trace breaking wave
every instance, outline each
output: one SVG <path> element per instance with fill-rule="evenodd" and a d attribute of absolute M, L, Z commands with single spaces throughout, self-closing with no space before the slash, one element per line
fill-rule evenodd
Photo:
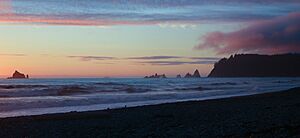
<path fill-rule="evenodd" d="M 25 115 L 50 113 L 73 111 L 97 110 L 102 109 L 126 106 L 136 106 L 148 104 L 155 104 L 169 102 L 210 99 L 227 97 L 254 94 L 268 92 L 278 91 L 300 86 L 300 78 L 214 78 L 186 79 L 180 79 L 97 79 L 39 79 L 17 80 L 0 80 L 0 117 Z"/>

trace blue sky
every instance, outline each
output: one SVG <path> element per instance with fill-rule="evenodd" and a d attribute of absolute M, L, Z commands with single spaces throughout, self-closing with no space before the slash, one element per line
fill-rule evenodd
<path fill-rule="evenodd" d="M 3 17 L 6 14 L 10 14 L 9 20 L 14 20 L 17 22 L 25 22 L 39 24 L 39 23 L 48 24 L 59 24 L 70 25 L 77 24 L 70 21 L 83 21 L 81 22 L 77 22 L 78 25 L 104 25 L 151 24 L 156 24 L 169 22 L 174 23 L 200 23 L 222 21 L 232 22 L 233 21 L 246 21 L 270 18 L 284 15 L 291 12 L 298 12 L 300 4 L 299 1 L 289 1 L 269 0 L 265 1 L 261 0 L 250 0 L 246 2 L 237 0 L 211 0 L 209 1 L 203 0 L 151 0 L 83 0 L 33 0 L 3 0 L 1 3 L 6 6 L 0 13 Z"/>

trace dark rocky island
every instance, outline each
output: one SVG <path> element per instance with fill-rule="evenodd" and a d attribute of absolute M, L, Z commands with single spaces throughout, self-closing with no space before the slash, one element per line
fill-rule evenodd
<path fill-rule="evenodd" d="M 238 54 L 230 56 L 230 58 L 224 58 L 219 61 L 215 63 L 214 68 L 209 75 L 209 77 L 299 77 L 300 75 L 300 54 L 292 54 L 270 55 L 247 54 L 246 54 Z"/>
<path fill-rule="evenodd" d="M 8 77 L 8 79 L 29 79 L 29 75 L 24 76 L 26 75 L 19 72 L 17 70 L 13 73 L 12 77 Z"/>
<path fill-rule="evenodd" d="M 185 78 L 200 78 L 201 76 L 198 70 L 196 69 L 193 75 L 189 73 L 188 72 L 185 76 Z"/>
<path fill-rule="evenodd" d="M 165 74 L 159 75 L 156 73 L 155 75 L 147 76 L 143 77 L 146 78 L 167 78 Z"/>
<path fill-rule="evenodd" d="M 182 78 L 180 74 L 179 74 L 175 77 L 178 78 Z"/>

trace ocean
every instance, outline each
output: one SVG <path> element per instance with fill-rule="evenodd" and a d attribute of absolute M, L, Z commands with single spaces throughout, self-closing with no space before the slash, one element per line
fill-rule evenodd
<path fill-rule="evenodd" d="M 0 118 L 7 117 L 35 115 L 54 113 L 61 113 L 75 111 L 88 111 L 138 106 L 147 105 L 152 105 L 164 103 L 170 103 L 184 101 L 199 100 L 214 99 L 238 96 L 251 95 L 260 93 L 273 92 L 284 90 L 300 86 L 300 78 L 210 78 L 188 79 L 183 78 L 157 79 L 129 78 L 79 78 L 75 79 L 24 79 L 14 80 L 0 79 Z"/>

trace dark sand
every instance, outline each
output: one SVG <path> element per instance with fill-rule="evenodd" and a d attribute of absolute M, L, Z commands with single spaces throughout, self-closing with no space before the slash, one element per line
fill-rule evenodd
<path fill-rule="evenodd" d="M 114 110 L 58 114 L 0 119 L 0 137 L 93 137 L 300 137 L 300 88 L 296 88 L 287 91 L 249 96 L 213 100 L 177 103 L 148 106 Z"/>

